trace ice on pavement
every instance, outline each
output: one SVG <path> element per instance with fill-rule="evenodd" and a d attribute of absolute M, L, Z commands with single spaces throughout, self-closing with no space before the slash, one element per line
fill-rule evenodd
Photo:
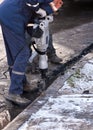
<path fill-rule="evenodd" d="M 88 64 L 87 62 L 83 67 L 84 68 L 79 69 L 74 73 L 76 74 L 74 74 L 70 77 L 69 77 L 68 81 L 67 79 L 63 86 L 59 91 L 63 93 L 62 94 L 68 93 L 68 91 L 71 95 L 71 93 L 82 94 L 84 91 L 89 90 L 91 94 L 92 92 L 93 94 L 93 62 L 92 64 L 93 60 L 90 60 Z"/>
<path fill-rule="evenodd" d="M 63 86 L 59 91 L 60 95 L 53 97 L 52 96 L 50 97 L 45 105 L 35 113 L 32 114 L 28 121 L 27 121 L 17 130 L 84 130 L 92 130 L 93 128 L 93 123 L 92 119 L 93 115 L 93 94 L 87 94 L 89 95 L 80 94 L 85 90 L 91 90 L 93 86 L 93 63 L 92 65 L 93 60 L 90 60 L 90 61 L 77 71 L 70 77 L 65 81 Z M 66 90 L 67 89 L 71 89 L 71 94 L 65 95 L 61 94 L 62 92 Z M 72 83 L 71 84 L 69 80 L 71 80 Z"/>

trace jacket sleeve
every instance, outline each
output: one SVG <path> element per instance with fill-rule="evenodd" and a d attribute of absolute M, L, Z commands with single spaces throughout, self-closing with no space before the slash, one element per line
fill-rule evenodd
<path fill-rule="evenodd" d="M 45 5 L 53 1 L 54 0 L 27 0 L 26 3 L 31 9 L 32 7 L 32 10 L 37 11 L 38 11 L 39 7 L 40 8 L 39 4 L 45 4 Z"/>
<path fill-rule="evenodd" d="M 32 10 L 37 11 L 38 11 L 39 7 L 39 3 L 38 0 L 26 0 L 26 5 L 30 7 Z"/>
<path fill-rule="evenodd" d="M 37 0 L 39 4 L 40 3 L 49 3 L 53 1 L 54 0 Z"/>
<path fill-rule="evenodd" d="M 41 4 L 40 7 L 41 8 L 46 11 L 47 15 L 53 14 L 54 13 L 51 7 L 48 3 L 44 4 Z"/>
<path fill-rule="evenodd" d="M 26 1 L 32 5 L 34 5 L 38 3 L 40 4 L 43 3 L 49 3 L 53 1 L 54 0 L 28 0 Z"/>

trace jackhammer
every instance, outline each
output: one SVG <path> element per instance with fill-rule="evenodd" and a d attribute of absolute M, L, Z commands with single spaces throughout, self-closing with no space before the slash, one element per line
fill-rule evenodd
<path fill-rule="evenodd" d="M 33 26 L 33 31 L 32 40 L 32 44 L 35 50 L 33 54 L 32 52 L 32 55 L 29 60 L 30 64 L 33 60 L 34 58 L 38 53 L 39 57 L 39 67 L 41 75 L 41 77 L 40 81 L 39 81 L 37 86 L 38 86 L 39 91 L 41 91 L 45 90 L 46 86 L 46 75 L 48 68 L 48 59 L 47 54 L 46 54 L 49 43 L 49 23 L 53 21 L 53 16 L 51 15 L 46 16 L 44 19 L 39 19 L 39 22 L 35 23 Z"/>

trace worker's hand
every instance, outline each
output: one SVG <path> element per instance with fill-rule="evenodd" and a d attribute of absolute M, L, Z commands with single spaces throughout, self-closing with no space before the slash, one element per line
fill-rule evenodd
<path fill-rule="evenodd" d="M 61 7 L 63 5 L 63 1 L 61 0 L 55 0 L 52 2 L 50 2 L 50 5 L 54 12 L 58 11 Z"/>
<path fill-rule="evenodd" d="M 39 17 L 41 18 L 46 17 L 47 14 L 46 11 L 40 8 L 39 9 L 39 10 L 35 12 L 40 15 Z"/>

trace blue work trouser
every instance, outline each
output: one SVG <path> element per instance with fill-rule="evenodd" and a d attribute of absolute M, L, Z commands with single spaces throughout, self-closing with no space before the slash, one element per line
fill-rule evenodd
<path fill-rule="evenodd" d="M 27 62 L 30 56 L 30 50 L 27 44 L 26 45 L 25 37 L 20 36 L 13 32 L 5 26 L 3 25 L 1 25 L 4 39 L 6 51 L 8 64 L 10 68 L 10 76 L 11 82 L 9 90 L 10 93 L 17 94 L 22 94 L 23 92 L 23 87 L 25 81 L 26 83 L 25 71 L 27 64 Z"/>

